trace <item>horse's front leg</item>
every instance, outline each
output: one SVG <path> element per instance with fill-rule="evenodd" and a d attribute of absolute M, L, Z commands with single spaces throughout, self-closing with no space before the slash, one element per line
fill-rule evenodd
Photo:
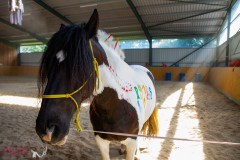
<path fill-rule="evenodd" d="M 127 138 L 127 139 L 121 142 L 121 143 L 126 145 L 126 150 L 127 154 L 126 156 L 126 160 L 134 160 L 135 152 L 136 154 L 137 144 L 137 139 Z"/>
<path fill-rule="evenodd" d="M 109 151 L 109 147 L 110 141 L 103 139 L 98 135 L 95 136 L 96 141 L 101 153 L 102 159 L 103 160 L 110 160 Z"/>

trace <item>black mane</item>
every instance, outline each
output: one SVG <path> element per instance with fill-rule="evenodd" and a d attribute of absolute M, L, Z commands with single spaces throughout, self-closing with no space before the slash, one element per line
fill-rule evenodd
<path fill-rule="evenodd" d="M 58 69 L 60 65 L 64 65 L 63 66 L 67 73 L 67 80 L 70 85 L 72 82 L 76 82 L 80 85 L 85 82 L 89 78 L 92 73 L 95 78 L 95 74 L 93 64 L 93 57 L 90 49 L 89 44 L 87 37 L 87 33 L 85 29 L 85 23 L 78 25 L 71 25 L 62 27 L 59 31 L 55 33 L 49 41 L 46 49 L 43 55 L 40 67 L 39 78 L 39 93 L 42 94 L 47 83 L 48 77 L 52 74 Z M 65 60 L 59 64 L 59 60 L 57 59 L 56 54 L 61 50 L 63 50 L 65 56 Z M 94 81 L 90 81 L 93 83 L 87 83 L 88 89 L 93 88 L 88 85 L 93 85 Z"/>

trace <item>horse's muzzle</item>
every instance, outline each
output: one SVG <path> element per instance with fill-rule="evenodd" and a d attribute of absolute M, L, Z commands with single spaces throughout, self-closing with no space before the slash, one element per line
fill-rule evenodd
<path fill-rule="evenodd" d="M 50 127 L 52 128 L 47 128 L 46 130 L 46 134 L 41 137 L 42 141 L 49 144 L 53 145 L 57 145 L 60 146 L 65 144 L 68 137 L 67 135 L 65 136 L 64 137 L 64 138 L 57 142 L 55 142 L 53 141 L 53 137 L 52 137 L 55 130 L 55 126 Z"/>

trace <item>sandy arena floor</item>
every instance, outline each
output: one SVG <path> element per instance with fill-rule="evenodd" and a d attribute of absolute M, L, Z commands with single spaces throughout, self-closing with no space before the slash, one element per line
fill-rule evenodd
<path fill-rule="evenodd" d="M 160 81 L 156 82 L 157 98 L 160 107 L 159 110 L 160 132 L 159 136 L 194 139 L 200 139 L 218 141 L 240 142 L 240 107 L 210 86 L 210 85 L 203 83 L 177 82 L 166 82 Z M 42 144 L 35 132 L 35 121 L 39 108 L 39 103 L 36 97 L 37 93 L 36 82 L 36 78 L 22 77 L 0 77 L 0 120 L 1 124 L 0 129 L 0 159 L 32 159 L 31 149 L 41 154 L 43 151 Z M 153 159 L 170 160 L 240 160 L 240 146 L 233 146 L 195 142 L 174 141 L 170 140 L 150 139 L 140 139 L 140 145 L 141 151 L 140 160 L 155 160 Z M 76 131 L 74 123 L 72 122 L 68 141 L 65 146 L 61 147 L 53 146 L 48 145 L 47 155 L 43 159 L 55 160 L 60 159 L 99 160 L 101 157 L 94 138 L 93 133 L 79 132 Z M 88 104 L 84 102 L 81 115 L 81 123 L 84 129 L 92 129 L 88 114 Z M 124 159 L 124 155 L 118 155 L 118 144 L 112 144 L 110 153 L 111 159 Z"/>

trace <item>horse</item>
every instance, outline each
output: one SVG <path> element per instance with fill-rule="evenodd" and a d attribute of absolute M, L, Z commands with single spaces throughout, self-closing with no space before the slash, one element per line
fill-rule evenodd
<path fill-rule="evenodd" d="M 113 132 L 135 135 L 143 134 L 152 136 L 157 135 L 158 127 L 156 100 L 156 95 L 154 85 L 154 78 L 151 72 L 143 66 L 133 65 L 128 65 L 122 58 L 122 52 L 118 53 L 119 49 L 115 50 L 111 44 L 107 42 L 99 30 L 99 16 L 96 8 L 87 23 L 64 25 L 62 24 L 59 30 L 50 39 L 41 61 L 38 81 L 39 93 L 42 98 L 41 106 L 36 121 L 36 132 L 43 142 L 53 145 L 63 145 L 66 143 L 70 126 L 70 121 L 76 112 L 76 122 L 78 130 L 81 130 L 78 118 L 80 109 L 79 107 L 82 102 L 87 99 L 91 99 L 89 112 L 90 116 L 90 120 L 94 131 Z M 112 141 L 116 141 L 126 146 L 126 159 L 133 160 L 138 147 L 138 136 L 126 136 L 95 132 L 94 135 L 103 160 L 110 160 L 109 149 L 109 145 Z"/>

